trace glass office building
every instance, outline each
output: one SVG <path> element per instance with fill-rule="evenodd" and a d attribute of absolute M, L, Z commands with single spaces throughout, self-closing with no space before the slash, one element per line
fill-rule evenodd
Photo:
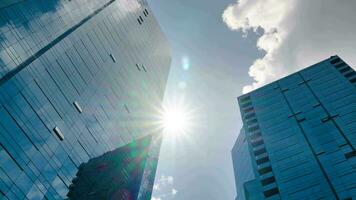
<path fill-rule="evenodd" d="M 244 183 L 249 181 L 255 179 L 255 176 L 253 172 L 250 155 L 249 156 L 248 143 L 245 134 L 244 129 L 241 129 L 240 133 L 231 152 L 235 177 L 235 182 L 236 186 L 237 194 L 236 200 L 243 199 L 245 199 L 244 184 Z"/>
<path fill-rule="evenodd" d="M 159 152 L 162 139 L 161 135 L 154 134 L 134 141 L 113 151 L 105 153 L 104 155 L 92 159 L 87 163 L 81 165 L 77 174 L 77 177 L 73 179 L 73 184 L 69 186 L 70 190 L 68 194 L 69 199 L 78 200 L 84 199 L 89 200 L 107 199 L 118 200 L 128 200 L 132 199 L 145 200 L 150 200 L 151 198 L 153 184 L 158 161 Z"/>
<path fill-rule="evenodd" d="M 350 200 L 356 198 L 356 72 L 336 55 L 328 59 L 239 97 L 238 100 L 241 112 L 253 169 L 256 178 L 244 184 L 244 189 L 248 196 L 252 195 L 252 199 L 257 196 L 262 196 L 262 199 L 333 199 Z"/>
<path fill-rule="evenodd" d="M 145 136 L 157 132 L 152 122 L 155 112 L 161 103 L 170 66 L 170 53 L 168 44 L 145 0 L 2 0 L 0 4 L 0 181 L 0 199 L 65 199 L 80 164 Z"/>

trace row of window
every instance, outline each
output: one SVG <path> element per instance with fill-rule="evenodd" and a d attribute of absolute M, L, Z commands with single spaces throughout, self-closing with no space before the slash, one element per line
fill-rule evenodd
<path fill-rule="evenodd" d="M 264 192 L 265 195 L 271 195 L 279 193 L 278 188 L 271 184 L 276 182 L 273 175 L 272 167 L 267 164 L 269 161 L 263 139 L 268 140 L 268 148 L 271 158 L 273 153 L 273 164 L 278 170 L 278 179 L 283 186 L 287 186 L 286 182 L 287 178 L 297 179 L 289 174 L 299 173 L 297 170 L 286 169 L 282 172 L 282 167 L 289 166 L 290 167 L 301 166 L 300 158 L 309 158 L 309 155 L 304 154 L 300 154 L 302 145 L 305 151 L 307 143 L 320 167 L 321 171 L 327 170 L 325 176 L 327 180 L 330 172 L 329 167 L 338 165 L 340 169 L 347 169 L 349 166 L 342 156 L 344 151 L 346 158 L 350 158 L 356 155 L 355 151 L 350 152 L 343 148 L 343 151 L 333 152 L 334 159 L 329 152 L 331 148 L 337 146 L 334 144 L 341 140 L 337 133 L 337 126 L 342 126 L 338 132 L 344 132 L 350 136 L 353 134 L 352 127 L 345 130 L 345 121 L 336 114 L 341 113 L 335 108 L 339 107 L 347 110 L 354 109 L 354 88 L 346 82 L 344 82 L 337 72 L 328 65 L 327 66 L 323 63 L 304 70 L 284 79 L 281 82 L 284 88 L 276 87 L 281 94 L 272 93 L 271 91 L 261 98 L 257 98 L 259 91 L 252 94 L 254 98 L 253 107 L 250 96 L 244 96 L 239 99 L 240 106 L 243 116 L 245 129 L 251 132 L 249 136 L 255 159 L 260 174 L 263 173 L 260 177 L 262 185 L 273 189 Z M 335 68 L 349 80 L 353 80 L 355 72 L 338 58 L 331 61 Z M 347 179 L 334 177 L 327 181 L 331 182 L 330 187 L 338 188 L 334 182 L 342 182 Z M 279 146 L 282 143 L 274 144 L 275 141 L 287 136 L 288 135 L 293 135 L 293 139 L 289 138 L 285 139 L 285 147 Z M 290 147 L 295 142 L 295 147 L 291 148 L 290 153 L 286 151 L 277 156 L 274 149 L 286 149 Z M 331 160 L 338 159 L 343 160 L 343 164 L 337 163 L 333 161 L 325 161 L 327 158 Z M 303 133 L 298 133 L 295 121 L 298 123 Z M 257 112 L 260 124 L 256 125 L 255 112 Z M 276 160 L 281 159 L 295 157 L 292 159 L 287 159 L 279 164 Z M 305 145 L 300 139 L 304 133 Z M 300 170 L 301 175 L 307 175 L 306 171 Z M 296 180 L 292 180 L 289 184 L 298 184 Z M 265 137 L 262 138 L 260 129 L 262 129 Z M 296 129 L 286 132 L 287 128 Z M 339 148 L 348 146 L 343 143 Z M 349 172 L 349 178 L 354 176 Z M 281 175 L 281 173 L 288 173 L 288 175 Z M 337 119 L 333 125 L 335 116 Z M 348 137 L 352 141 L 354 137 Z M 348 93 L 345 97 L 346 89 Z M 329 111 L 331 114 L 325 114 Z"/>
<path fill-rule="evenodd" d="M 356 72 L 349 66 L 343 61 L 338 57 L 331 60 L 330 63 L 333 64 L 338 71 L 353 84 L 356 86 Z"/>
<path fill-rule="evenodd" d="M 141 15 L 137 18 L 138 23 L 141 25 L 144 21 Z M 147 9 L 144 9 L 143 13 L 145 17 L 148 17 L 149 13 Z"/>
<path fill-rule="evenodd" d="M 136 63 L 136 67 L 138 71 L 142 71 L 143 70 L 145 72 L 147 72 L 146 67 L 143 65 L 141 65 L 141 67 L 137 64 Z"/>
<path fill-rule="evenodd" d="M 247 131 L 250 143 L 257 167 L 257 170 L 260 175 L 260 179 L 262 186 L 265 186 L 273 184 L 276 182 L 270 163 L 269 157 L 266 150 L 264 141 L 262 137 L 261 132 L 253 106 L 252 107 L 251 96 L 246 96 L 239 99 L 240 106 L 244 121 L 244 124 Z M 271 189 L 263 190 L 263 194 L 266 198 L 274 196 L 279 194 L 279 190 L 277 186 L 276 186 Z"/>
<path fill-rule="evenodd" d="M 77 131 L 67 132 L 67 129 L 64 126 L 61 126 L 62 123 L 69 123 L 65 125 L 68 125 L 68 127 L 77 129 L 76 125 L 75 126 L 68 125 L 73 123 L 83 125 L 82 121 L 85 121 L 81 119 L 69 120 L 64 122 L 61 119 L 69 117 L 66 115 L 67 112 L 75 112 L 83 113 L 83 108 L 85 109 L 84 111 L 88 113 L 95 113 L 90 117 L 91 118 L 84 122 L 86 124 L 84 125 L 88 131 L 85 130 L 85 134 L 91 135 L 98 144 L 99 139 L 103 140 L 104 137 L 107 137 L 105 134 L 107 134 L 101 129 L 98 131 L 95 130 L 96 127 L 93 127 L 92 124 L 101 124 L 103 120 L 102 119 L 98 119 L 101 113 L 104 113 L 98 108 L 98 112 L 97 111 L 96 108 L 90 108 L 89 103 L 85 103 L 85 99 L 90 99 L 90 98 L 86 98 L 81 95 L 83 95 L 88 92 L 85 91 L 85 88 L 89 88 L 96 84 L 93 84 L 92 77 L 87 76 L 85 74 L 91 75 L 97 78 L 100 71 L 105 71 L 105 69 L 100 67 L 96 71 L 89 66 L 87 67 L 82 64 L 88 64 L 91 56 L 93 61 L 96 63 L 101 57 L 105 63 L 104 58 L 110 59 L 107 55 L 111 51 L 104 51 L 111 47 L 108 47 L 109 45 L 116 46 L 112 43 L 104 43 L 108 41 L 108 37 L 113 34 L 114 31 L 111 31 L 110 34 L 103 31 L 108 29 L 103 26 L 99 29 L 101 30 L 96 33 L 92 31 L 80 29 L 87 34 L 76 35 L 77 38 L 79 36 L 83 38 L 77 41 L 83 43 L 83 48 L 77 48 L 72 51 L 65 54 L 68 54 L 67 57 L 69 58 L 62 58 L 68 62 L 75 62 L 75 60 L 80 62 L 81 58 L 83 62 L 82 63 L 69 63 L 70 64 L 62 63 L 62 60 L 58 61 L 60 64 L 56 65 L 51 68 L 48 66 L 49 63 L 47 63 L 44 66 L 49 69 L 43 72 L 45 75 L 44 76 L 48 77 L 48 81 L 43 78 L 42 73 L 40 77 L 38 74 L 34 74 L 39 76 L 35 76 L 38 77 L 38 82 L 34 83 L 32 85 L 38 84 L 37 85 L 39 89 L 36 90 L 43 90 L 42 93 L 39 91 L 40 94 L 35 94 L 32 88 L 28 88 L 24 90 L 29 91 L 23 95 L 26 102 L 26 99 L 28 97 L 29 101 L 32 98 L 40 99 L 41 96 L 43 101 L 34 104 L 32 103 L 27 106 L 31 112 L 31 114 L 41 114 L 38 116 L 39 120 L 37 120 L 38 124 L 41 125 L 41 122 L 39 120 L 43 120 L 44 127 L 49 124 L 49 130 L 47 131 L 54 133 L 55 137 L 49 137 L 51 139 L 43 142 L 41 145 L 43 144 L 43 147 L 37 145 L 38 141 L 32 141 L 32 143 L 34 148 L 39 148 L 41 152 L 47 151 L 51 153 L 47 148 L 52 150 L 53 143 L 49 143 L 55 141 L 57 146 L 59 144 L 61 146 L 66 146 L 61 149 L 64 157 L 64 153 L 68 161 L 71 161 L 74 165 L 79 165 L 80 161 L 85 159 L 80 159 L 76 157 L 88 157 L 92 152 L 103 152 L 103 146 L 106 145 L 105 142 L 100 145 L 95 146 L 98 151 L 93 151 L 93 148 L 85 148 L 85 146 L 90 146 L 91 143 L 84 141 L 90 137 L 82 134 L 77 137 L 80 138 L 80 141 L 73 136 L 77 136 L 77 133 L 75 133 Z M 16 164 L 13 164 L 14 168 L 19 168 L 21 170 L 25 171 L 21 174 L 31 174 L 27 171 L 27 167 L 24 161 L 20 162 L 20 159 L 18 157 L 25 157 L 27 153 L 26 151 L 22 151 L 21 147 L 16 153 L 15 148 L 9 148 L 9 145 L 5 144 L 5 141 L 1 140 L 4 144 L 0 144 L 4 146 L 4 151 L 2 151 L 3 154 L 7 154 L 14 157 L 13 159 L 10 158 L 8 159 L 9 162 L 18 160 L 19 167 L 16 167 Z M 53 154 L 60 151 L 55 151 L 53 147 L 53 154 L 50 154 L 53 155 L 51 159 L 46 158 L 51 155 L 47 155 L 41 156 L 41 159 L 38 159 L 39 161 L 35 161 L 35 158 L 30 157 L 31 160 L 33 159 L 33 161 L 37 167 L 37 163 L 42 164 L 50 163 L 54 165 L 61 162 L 64 166 L 66 162 L 63 161 L 63 159 L 59 158 L 58 159 Z M 68 181 L 70 181 L 72 174 L 57 171 L 57 169 L 53 167 L 51 171 L 56 171 L 56 173 L 59 173 L 58 177 L 55 177 L 54 183 L 59 183 L 56 185 L 69 186 Z M 49 59 L 53 58 L 57 59 L 59 54 L 63 53 L 64 49 L 67 50 L 68 49 L 63 47 L 63 50 L 60 48 L 64 44 L 64 42 L 59 43 L 59 45 L 52 49 L 55 49 L 56 56 L 51 56 L 48 54 L 42 56 L 43 59 L 45 57 L 45 59 L 49 58 L 48 62 L 54 63 L 55 61 Z M 82 96 L 81 104 L 83 105 L 83 108 L 81 106 L 78 102 L 74 101 L 77 95 L 70 95 L 71 90 L 75 93 L 76 90 L 79 96 Z M 66 143 L 70 138 L 73 138 L 73 145 L 70 144 L 58 143 L 56 136 L 62 141 L 66 135 Z M 99 51 L 92 54 L 97 54 L 97 56 L 94 58 L 94 55 L 90 55 L 89 46 L 95 46 L 96 51 Z M 38 179 L 35 177 L 33 179 L 30 177 L 33 182 L 40 182 L 45 185 L 46 182 L 41 180 L 41 175 Z M 32 127 L 27 128 L 30 130 L 32 128 L 33 132 L 43 133 L 38 129 L 39 127 Z M 30 70 L 39 71 L 38 63 L 34 64 L 37 67 L 34 67 Z M 84 152 L 83 155 L 79 155 L 79 153 L 75 153 L 76 156 L 72 156 L 70 152 Z M 56 120 L 51 120 L 49 115 L 56 115 L 56 111 L 59 116 L 53 117 L 53 119 L 56 118 Z M 17 117 L 15 112 L 11 111 L 10 106 L 9 109 L 14 118 L 15 117 L 17 121 Z M 117 62 L 116 59 L 113 55 L 110 55 L 112 62 Z M 102 88 L 103 85 L 97 85 L 97 90 L 104 90 Z M 0 194 L 0 199 L 2 193 L 8 194 L 7 190 L 2 190 Z M 91 92 L 89 94 L 97 97 L 97 93 Z M 31 111 L 32 104 L 35 110 L 39 112 L 33 112 Z M 75 44 L 69 43 L 68 40 L 70 39 L 64 40 L 68 42 L 68 45 L 75 46 Z M 113 98 L 109 99 L 116 103 L 119 100 L 113 99 Z M 61 97 L 62 90 L 66 93 L 62 94 L 67 96 Z M 17 182 L 13 184 L 11 188 L 15 188 Z M 16 134 L 11 130 L 11 137 Z M 70 106 L 74 106 L 76 110 L 70 109 Z M 149 11 L 145 11 L 144 15 L 147 16 Z M 114 26 L 114 27 L 126 28 L 124 26 Z M 89 122 L 92 119 L 97 121 L 92 123 Z M 141 70 L 146 71 L 146 68 L 143 66 Z M 51 134 L 41 134 L 46 137 Z M 114 89 L 114 92 L 119 92 L 117 88 Z M 62 80 L 68 80 L 72 83 L 66 82 Z M 99 132 L 103 135 L 93 134 Z M 77 59 L 73 59 L 73 56 L 76 56 Z M 46 24 L 46 28 L 51 28 Z M 70 83 L 74 88 L 70 88 Z M 74 166 L 71 166 L 72 169 L 76 168 Z M 77 74 L 75 71 L 81 71 Z M 77 67 L 83 66 L 82 69 Z M 59 127 L 56 126 L 58 121 Z M 100 114 L 96 115 L 100 110 Z M 40 153 L 36 151 L 36 155 Z M 47 147 L 47 144 L 52 147 Z M 1 178 L 6 177 L 1 175 Z M 51 195 L 48 196 L 48 198 L 51 198 Z M 6 196 L 11 199 L 11 196 Z M 134 21 L 135 16 L 132 17 Z M 93 38 L 100 38 L 95 40 Z M 22 126 L 26 128 L 26 132 L 27 130 L 26 126 Z M 18 145 L 21 146 L 20 141 Z M 27 163 L 29 165 L 32 161 Z M 6 153 L 5 150 L 10 152 Z M 62 15 L 61 17 L 67 17 Z M 102 66 L 101 63 L 98 66 Z M 23 123 L 19 120 L 19 123 Z M 5 133 L 2 130 L 1 133 Z M 24 154 L 19 156 L 18 154 Z M 40 168 L 39 171 L 43 171 Z M 73 38 L 67 37 L 74 40 Z M 77 116 L 71 117 L 76 118 Z M 121 77 L 116 79 L 121 79 Z M 57 120 L 57 118 L 62 118 Z M 32 131 L 28 133 L 31 134 Z M 0 185 L 2 180 L 0 180 Z M 100 24 L 97 25 L 100 27 Z M 29 70 L 31 67 L 28 67 Z M 47 101 L 44 98 L 47 98 Z M 63 104 L 66 104 L 66 107 Z M 4 136 L 1 134 L 1 137 Z M 66 192 L 66 189 L 63 191 Z M 47 144 L 43 144 L 43 143 L 47 143 Z M 28 198 L 31 199 L 30 196 Z"/>
<path fill-rule="evenodd" d="M 313 105 L 313 109 L 305 108 L 307 110 L 303 110 L 303 116 L 300 116 L 302 112 L 295 112 L 295 114 L 291 115 L 296 121 L 301 133 L 313 155 L 331 190 L 336 197 L 337 195 L 334 183 L 336 182 L 335 179 L 340 179 L 337 181 L 343 181 L 340 177 L 336 178 L 334 177 L 332 178 L 328 176 L 330 172 L 328 167 L 333 165 L 334 158 L 329 160 L 331 161 L 326 162 L 321 159 L 321 155 L 327 153 L 323 150 L 330 150 L 332 145 L 338 145 L 335 141 L 334 137 L 331 133 L 333 129 L 339 132 L 343 139 L 347 139 L 344 135 L 341 130 L 336 130 L 335 126 L 337 126 L 333 118 L 338 117 L 337 113 L 336 115 L 331 115 L 322 103 L 318 96 L 315 94 L 315 90 L 311 90 L 309 83 L 305 82 L 307 87 L 302 90 L 309 91 L 310 95 L 313 99 L 317 103 Z M 286 102 L 290 110 L 296 110 L 292 103 L 295 99 L 288 99 L 288 93 L 283 93 Z M 304 116 L 308 116 L 308 127 L 300 123 L 306 120 Z M 333 121 L 333 125 L 329 124 L 325 124 L 329 121 Z M 318 144 L 315 144 L 314 140 L 318 141 Z M 338 154 L 335 151 L 334 156 Z M 330 155 L 325 155 L 325 157 L 329 157 Z M 339 153 L 343 153 L 340 150 Z M 347 165 L 345 162 L 345 166 Z"/>
<path fill-rule="evenodd" d="M 352 83 L 355 84 L 356 82 L 356 72 L 343 61 L 338 57 L 332 57 L 330 63 L 346 78 Z M 319 103 L 318 104 L 317 106 L 321 106 L 323 110 L 327 113 L 327 116 L 321 119 L 321 122 L 326 123 L 330 121 L 334 124 L 338 131 L 341 135 L 351 147 L 353 149 L 352 145 L 348 140 L 348 139 L 343 131 L 336 122 L 334 118 L 338 118 L 340 116 L 339 114 L 335 114 L 331 115 L 328 110 L 324 106 Z M 348 98 L 343 97 L 339 92 L 335 93 L 336 92 L 330 89 L 330 88 L 334 86 L 329 86 L 327 90 L 331 90 L 329 94 L 324 93 L 325 96 L 328 96 L 328 100 L 331 101 L 331 97 L 335 97 L 339 99 L 342 99 L 342 101 L 346 100 Z M 351 150 L 353 151 L 346 152 L 344 155 L 346 159 L 356 156 L 356 150 Z M 339 85 L 344 89 L 339 91 L 343 92 L 343 90 L 347 91 L 351 91 L 343 85 Z M 339 105 L 341 104 L 337 102 L 338 106 L 344 107 L 346 105 Z M 320 101 L 317 96 L 314 95 L 318 102 L 321 102 Z M 334 105 L 336 105 L 336 101 L 337 100 L 333 101 Z M 335 79 L 337 82 L 341 82 L 339 80 Z M 352 100 L 355 99 L 351 96 Z M 338 85 L 334 83 L 333 83 L 333 85 Z M 314 108 L 316 108 L 315 105 Z M 336 106 L 333 107 L 336 108 Z"/>

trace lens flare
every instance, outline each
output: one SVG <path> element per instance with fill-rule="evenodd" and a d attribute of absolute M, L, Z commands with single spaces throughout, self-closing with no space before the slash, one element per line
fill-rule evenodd
<path fill-rule="evenodd" d="M 164 111 L 162 118 L 162 123 L 164 130 L 166 133 L 175 135 L 183 133 L 187 126 L 187 117 L 185 112 L 182 108 L 178 108 L 177 107 L 173 108 L 169 108 Z"/>
<path fill-rule="evenodd" d="M 182 58 L 182 68 L 185 70 L 189 70 L 190 66 L 190 59 L 186 56 Z"/>
<path fill-rule="evenodd" d="M 164 135 L 171 136 L 175 137 L 187 134 L 187 132 L 191 129 L 192 121 L 192 113 L 187 107 L 184 103 L 184 101 L 172 101 L 170 102 L 165 102 L 161 110 L 159 120 L 159 125 L 163 131 Z"/>

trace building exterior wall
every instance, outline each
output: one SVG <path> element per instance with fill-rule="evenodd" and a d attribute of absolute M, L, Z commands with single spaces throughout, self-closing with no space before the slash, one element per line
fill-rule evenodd
<path fill-rule="evenodd" d="M 136 140 L 124 146 L 104 154 L 98 157 L 90 159 L 87 163 L 83 163 L 80 167 L 77 173 L 77 177 L 73 179 L 73 184 L 69 187 L 71 191 L 66 195 L 72 200 L 80 200 L 84 199 L 89 200 L 107 199 L 118 200 L 129 200 L 133 199 L 142 200 L 150 200 L 152 192 L 158 160 L 159 152 L 162 140 L 162 135 L 158 134 L 152 134 Z"/>
<path fill-rule="evenodd" d="M 144 168 L 144 171 L 142 175 L 141 182 L 138 195 L 137 200 L 151 200 L 154 185 L 157 168 L 158 166 L 159 156 L 163 139 L 162 135 L 158 133 L 159 134 L 153 134 L 152 136 L 150 145 L 148 149 L 146 161 Z"/>
<path fill-rule="evenodd" d="M 259 200 L 264 199 L 264 197 L 262 193 L 262 187 L 260 181 L 258 179 L 254 179 L 244 183 L 243 186 L 245 198 L 247 200 Z"/>
<path fill-rule="evenodd" d="M 247 140 L 245 134 L 244 129 L 241 129 L 240 133 L 231 152 L 235 177 L 235 182 L 237 194 L 236 200 L 245 200 L 244 184 L 249 181 L 255 179 L 255 175 L 252 167 L 252 163 L 251 159 Z"/>
<path fill-rule="evenodd" d="M 266 199 L 356 199 L 356 154 L 355 150 L 356 144 L 356 72 L 338 57 L 332 57 L 242 96 L 238 99 L 248 142 L 252 150 L 250 155 L 253 161 L 253 168 L 262 187 L 262 192 Z"/>
<path fill-rule="evenodd" d="M 170 53 L 168 44 L 146 2 L 133 0 L 28 0 L 24 1 L 12 1 L 7 5 L 0 6 L 0 182 L 0 199 L 61 199 L 65 198 L 72 179 L 81 163 L 124 145 L 138 138 L 154 132 L 154 128 L 150 122 L 156 109 L 161 103 L 170 66 Z"/>

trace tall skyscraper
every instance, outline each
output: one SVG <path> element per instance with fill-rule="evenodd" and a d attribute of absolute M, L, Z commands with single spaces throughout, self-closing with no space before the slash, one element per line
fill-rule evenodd
<path fill-rule="evenodd" d="M 158 161 L 158 157 L 162 139 L 162 135 L 150 135 L 132 142 L 111 152 L 108 152 L 99 157 L 91 159 L 88 163 L 82 164 L 79 168 L 76 179 L 74 179 L 67 196 L 71 199 L 76 200 L 84 199 L 89 200 L 105 199 L 120 200 L 134 199 L 143 200 L 150 200 Z"/>
<path fill-rule="evenodd" d="M 247 142 L 245 134 L 244 129 L 241 129 L 240 133 L 231 152 L 232 156 L 233 166 L 235 177 L 235 182 L 237 191 L 237 195 L 236 200 L 243 199 L 245 199 L 245 195 L 244 186 L 245 182 L 251 181 L 251 180 L 255 179 L 255 176 L 253 172 L 251 160 L 249 153 L 248 146 L 248 142 Z"/>
<path fill-rule="evenodd" d="M 0 199 L 65 199 L 72 181 L 81 164 L 138 139 L 157 132 L 151 122 L 157 108 L 161 103 L 170 66 L 170 53 L 168 44 L 145 0 L 31 0 L 7 0 L 0 3 Z"/>
<path fill-rule="evenodd" d="M 239 97 L 238 100 L 243 120 L 244 129 L 252 162 L 252 166 L 255 176 L 255 180 L 244 183 L 244 188 L 247 199 L 255 199 L 260 196 L 264 199 L 335 199 L 350 200 L 356 198 L 356 72 L 336 55 L 328 59 Z M 242 161 L 245 159 L 233 158 Z"/>

